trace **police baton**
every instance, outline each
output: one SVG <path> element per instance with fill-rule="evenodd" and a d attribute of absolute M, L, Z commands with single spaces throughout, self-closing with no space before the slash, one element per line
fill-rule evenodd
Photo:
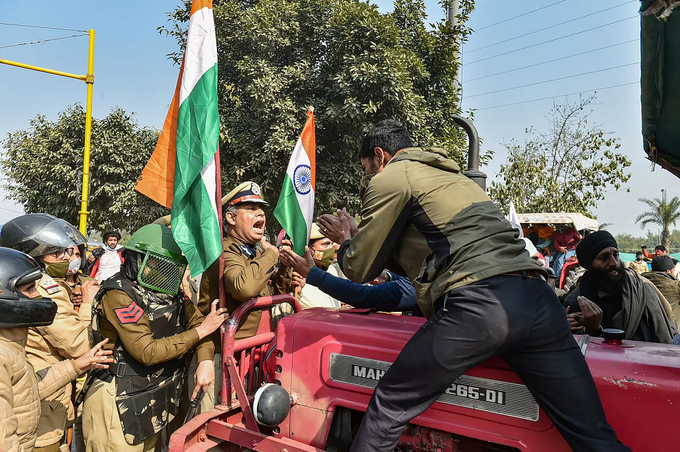
<path fill-rule="evenodd" d="M 191 419 L 195 416 L 198 405 L 204 395 L 203 387 L 201 387 L 197 393 L 195 398 L 189 402 L 189 408 L 184 421 L 184 424 L 188 423 Z"/>

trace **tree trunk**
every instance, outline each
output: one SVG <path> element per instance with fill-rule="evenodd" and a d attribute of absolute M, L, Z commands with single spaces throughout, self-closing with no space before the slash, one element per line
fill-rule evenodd
<path fill-rule="evenodd" d="M 662 233 L 662 237 L 661 242 L 664 247 L 665 247 L 667 252 L 670 253 L 670 241 L 671 243 L 670 236 L 670 232 L 668 227 L 665 227 Z"/>

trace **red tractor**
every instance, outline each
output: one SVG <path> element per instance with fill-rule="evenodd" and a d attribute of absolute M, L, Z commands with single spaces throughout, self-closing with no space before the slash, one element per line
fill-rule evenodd
<path fill-rule="evenodd" d="M 374 387 L 410 338 L 423 323 L 425 319 L 356 309 L 340 310 L 313 309 L 301 311 L 294 297 L 283 295 L 252 300 L 240 307 L 230 319 L 223 340 L 224 375 L 221 395 L 233 394 L 213 411 L 199 415 L 175 432 L 170 441 L 170 452 L 203 451 L 216 446 L 225 451 L 249 450 L 278 452 L 347 451 L 368 404 Z M 455 381 L 429 410 L 412 421 L 402 434 L 397 451 L 479 452 L 486 451 L 570 451 L 569 447 L 518 376 L 498 357 L 472 370 Z M 575 336 L 587 361 L 598 389 L 609 421 L 623 442 L 636 451 L 680 451 L 674 426 L 680 416 L 680 346 L 625 341 L 613 334 L 605 339 Z M 245 313 L 254 309 L 264 310 L 259 333 L 255 337 L 235 342 L 234 335 L 239 321 Z M 288 302 L 296 313 L 282 319 L 274 330 L 269 325 L 269 306 Z M 269 382 L 279 386 L 274 397 L 256 397 L 257 389 Z M 257 422 L 258 413 L 269 413 L 268 427 Z"/>
<path fill-rule="evenodd" d="M 423 318 L 374 312 L 366 309 L 332 310 L 318 308 L 302 311 L 295 298 L 286 295 L 249 300 L 231 315 L 222 339 L 222 404 L 212 411 L 198 415 L 174 433 L 170 441 L 170 452 L 200 452 L 216 447 L 228 452 L 247 450 L 274 452 L 348 451 L 376 385 L 409 340 L 424 322 Z M 486 451 L 558 452 L 571 450 L 524 384 L 502 359 L 494 358 L 457 379 L 426 412 L 411 421 L 403 433 L 396 448 L 400 451 L 482 452 Z M 622 441 L 636 452 L 680 450 L 673 425 L 680 417 L 680 347 L 622 340 L 623 331 L 601 338 L 575 335 L 597 386 L 609 421 Z M 486 176 L 479 170 L 479 139 L 473 123 L 456 115 L 456 121 L 469 136 L 468 170 L 465 174 L 484 188 Z M 256 309 L 263 311 L 258 335 L 235 342 L 236 327 L 246 313 Z M 271 323 L 270 307 L 282 303 L 290 304 L 295 312 L 279 321 L 274 329 Z"/>

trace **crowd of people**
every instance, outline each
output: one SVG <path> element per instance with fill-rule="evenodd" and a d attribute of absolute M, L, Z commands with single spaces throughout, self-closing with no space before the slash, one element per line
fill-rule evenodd
<path fill-rule="evenodd" d="M 558 224 L 553 227 L 547 224 L 523 225 L 523 231 L 529 252 L 538 261 L 552 262 L 554 271 L 558 280 L 565 263 L 572 258 L 581 268 L 574 271 L 566 292 L 558 291 L 574 332 L 585 332 L 592 335 L 599 335 L 603 329 L 612 328 L 624 331 L 626 339 L 663 343 L 680 343 L 680 338 L 677 334 L 680 327 L 680 283 L 676 269 L 678 261 L 671 257 L 664 246 L 657 245 L 654 253 L 649 253 L 644 245 L 636 254 L 636 260 L 626 265 L 621 261 L 617 243 L 610 233 L 603 231 L 593 232 L 585 231 L 579 232 L 571 225 Z"/>
<path fill-rule="evenodd" d="M 407 130 L 393 120 L 378 123 L 363 139 L 359 157 L 367 177 L 362 182 L 361 224 L 344 209 L 318 217 L 304 255 L 297 255 L 283 230 L 274 244 L 266 239 L 265 201 L 256 182 L 243 182 L 222 198 L 225 308 L 218 307 L 220 263 L 215 262 L 196 281 L 188 276 L 186 260 L 173 238 L 168 216 L 134 232 L 123 248 L 117 231 L 103 234 L 104 246 L 88 253 L 85 237 L 68 222 L 46 214 L 28 214 L 6 223 L 0 232 L 0 306 L 7 315 L 0 318 L 0 416 L 0 450 L 64 450 L 112 450 L 151 451 L 178 425 L 187 402 L 203 392 L 197 412 L 211 410 L 230 394 L 221 394 L 221 353 L 219 327 L 245 300 L 277 294 L 293 294 L 304 308 L 367 308 L 427 318 L 426 323 L 407 345 L 377 386 L 351 450 L 392 450 L 408 421 L 426 410 L 458 376 L 491 357 L 500 355 L 517 371 L 574 451 L 627 450 L 607 423 L 590 372 L 571 332 L 599 335 L 609 327 L 623 330 L 627 339 L 672 343 L 680 316 L 680 284 L 672 274 L 670 257 L 657 248 L 650 272 L 622 266 L 614 238 L 604 230 L 583 237 L 572 226 L 539 224 L 524 232 L 558 277 L 566 261 L 574 255 L 586 270 L 579 283 L 559 299 L 548 281 L 551 276 L 490 199 L 441 149 L 414 147 Z M 261 310 L 252 310 L 240 320 L 235 340 L 256 336 L 264 317 Z M 271 312 L 274 321 L 290 311 Z M 426 386 L 419 377 L 425 372 L 431 377 Z"/>

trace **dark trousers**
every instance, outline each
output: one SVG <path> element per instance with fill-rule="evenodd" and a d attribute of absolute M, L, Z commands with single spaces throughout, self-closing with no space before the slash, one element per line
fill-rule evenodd
<path fill-rule="evenodd" d="M 584 358 L 571 333 L 564 309 L 559 304 L 554 293 L 544 281 L 514 276 L 497 276 L 473 284 L 452 290 L 442 308 L 417 331 L 377 386 L 351 448 L 352 452 L 393 451 L 399 438 L 410 420 L 424 412 L 459 376 L 494 356 L 501 356 L 523 381 L 574 451 L 631 451 L 617 439 L 615 431 L 607 422 L 596 387 Z"/>

